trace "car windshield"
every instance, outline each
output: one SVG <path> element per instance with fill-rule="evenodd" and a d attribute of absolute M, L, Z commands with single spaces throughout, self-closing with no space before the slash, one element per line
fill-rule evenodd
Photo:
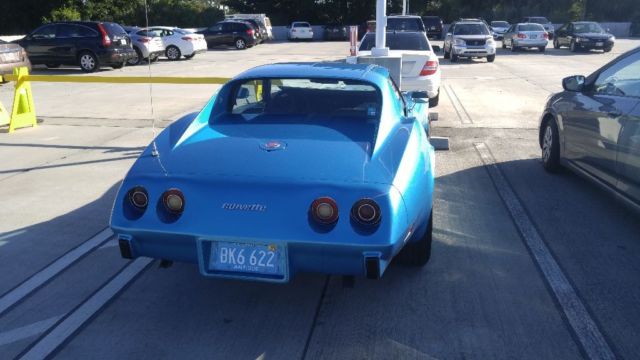
<path fill-rule="evenodd" d="M 314 117 L 322 121 L 341 118 L 377 119 L 380 113 L 381 101 L 377 90 L 374 85 L 359 80 L 346 80 L 327 78 L 299 78 L 295 79 L 264 79 L 246 80 L 234 87 L 230 99 L 230 114 L 239 116 L 229 119 L 235 122 L 259 123 L 282 120 L 269 115 L 304 115 L 304 118 L 297 117 L 296 121 L 313 122 Z"/>
<path fill-rule="evenodd" d="M 430 47 L 428 41 L 425 36 L 421 33 L 387 33 L 386 45 L 391 50 L 405 50 L 426 51 L 430 51 Z M 370 51 L 375 45 L 375 33 L 367 33 L 361 42 L 360 51 Z"/>
<path fill-rule="evenodd" d="M 493 21 L 492 23 L 491 21 L 491 26 L 494 27 L 506 28 L 510 26 L 509 23 L 508 23 L 504 21 Z"/>
<path fill-rule="evenodd" d="M 538 24 L 521 24 L 523 25 L 518 25 L 518 31 L 545 31 L 544 27 L 542 25 Z"/>
<path fill-rule="evenodd" d="M 454 29 L 454 35 L 489 35 L 489 32 L 487 28 L 484 24 L 457 24 Z"/>
<path fill-rule="evenodd" d="M 436 17 L 423 17 L 422 19 L 424 24 L 427 25 L 431 26 L 432 25 L 440 25 L 441 21 L 440 18 Z"/>
<path fill-rule="evenodd" d="M 605 33 L 605 32 L 599 24 L 595 23 L 578 23 L 574 24 L 574 29 L 575 33 Z"/>
<path fill-rule="evenodd" d="M 387 23 L 387 30 L 392 31 L 390 30 L 401 31 L 422 31 L 424 30 L 420 23 L 419 24 L 420 19 L 416 18 L 388 18 Z"/>
<path fill-rule="evenodd" d="M 542 24 L 546 24 L 550 23 L 549 20 L 544 17 L 533 17 L 529 19 L 529 22 L 534 23 Z"/>
<path fill-rule="evenodd" d="M 306 28 L 310 27 L 310 24 L 308 23 L 294 23 L 293 27 L 298 28 Z"/>

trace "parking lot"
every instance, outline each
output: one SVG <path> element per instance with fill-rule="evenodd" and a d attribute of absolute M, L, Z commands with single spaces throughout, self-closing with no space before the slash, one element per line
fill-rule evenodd
<path fill-rule="evenodd" d="M 570 53 L 566 48 L 515 52 L 499 49 L 495 63 L 466 59 L 454 64 L 439 55 L 443 82 L 433 135 L 450 137 L 451 150 L 437 152 L 433 257 L 422 270 L 392 264 L 380 281 L 357 279 L 354 287 L 343 286 L 342 277 L 313 274 L 301 274 L 285 285 L 203 278 L 195 265 L 177 263 L 167 269 L 148 259 L 122 260 L 108 225 L 114 196 L 128 169 L 156 133 L 181 116 L 201 109 L 218 85 L 32 84 L 39 126 L 0 135 L 0 196 L 7 204 L 0 211 L 0 358 L 39 358 L 54 355 L 60 358 L 211 359 L 504 359 L 508 358 L 573 359 L 592 357 L 640 358 L 640 222 L 634 213 L 588 182 L 568 172 L 550 176 L 539 162 L 538 123 L 547 96 L 562 89 L 562 77 L 590 73 L 627 50 L 640 46 L 640 40 L 618 39 L 612 52 Z M 267 43 L 244 51 L 215 49 L 188 60 L 101 71 L 97 76 L 234 76 L 254 66 L 279 62 L 337 61 L 349 54 L 348 42 Z M 34 74 L 84 75 L 77 68 L 35 69 Z M 13 84 L 0 85 L 0 102 L 11 107 Z M 602 340 L 584 338 L 584 334 L 602 334 Z"/>

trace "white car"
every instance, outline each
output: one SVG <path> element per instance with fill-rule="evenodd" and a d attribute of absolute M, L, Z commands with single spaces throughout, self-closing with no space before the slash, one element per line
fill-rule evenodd
<path fill-rule="evenodd" d="M 490 29 L 494 38 L 494 39 L 498 40 L 503 38 L 504 34 L 511 26 L 508 22 L 504 21 L 492 21 L 490 24 Z"/>
<path fill-rule="evenodd" d="M 207 44 L 203 35 L 194 33 L 187 30 L 171 27 L 155 26 L 149 28 L 149 31 L 160 37 L 162 41 L 165 51 L 164 55 L 170 60 L 178 60 L 183 56 L 187 59 L 193 58 L 196 54 L 206 52 L 207 50 Z"/>
<path fill-rule="evenodd" d="M 155 62 L 165 51 L 161 38 L 148 30 L 144 28 L 130 27 L 123 27 L 128 34 L 131 40 L 132 46 L 136 53 L 136 57 L 127 60 L 127 65 L 138 65 L 145 61 Z"/>
<path fill-rule="evenodd" d="M 426 91 L 429 98 L 429 106 L 434 107 L 438 105 L 441 80 L 441 72 L 436 51 L 439 51 L 439 47 L 432 47 L 425 33 L 421 31 L 405 31 L 403 32 L 387 32 L 386 39 L 386 44 L 389 49 L 389 56 L 402 56 L 401 84 L 400 85 L 402 91 Z M 360 56 L 367 56 L 371 54 L 371 50 L 375 45 L 375 32 L 368 32 L 363 38 L 360 44 L 358 54 Z"/>
<path fill-rule="evenodd" d="M 313 31 L 311 25 L 307 22 L 293 22 L 290 26 L 288 36 L 289 40 L 293 40 L 304 39 L 309 40 L 313 39 Z"/>

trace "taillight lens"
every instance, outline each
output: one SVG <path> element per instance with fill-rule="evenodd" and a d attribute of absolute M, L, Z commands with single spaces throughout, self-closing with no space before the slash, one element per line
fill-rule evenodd
<path fill-rule="evenodd" d="M 366 198 L 358 201 L 354 204 L 351 210 L 351 217 L 357 222 L 363 225 L 372 226 L 376 225 L 380 222 L 381 218 L 381 213 L 379 205 L 375 201 L 371 199 Z"/>
<path fill-rule="evenodd" d="M 420 76 L 424 76 L 431 75 L 435 74 L 438 68 L 438 61 L 427 61 L 423 67 L 423 68 L 420 73 Z"/>
<path fill-rule="evenodd" d="M 184 37 L 183 37 L 180 39 L 187 41 L 192 41 L 196 40 L 190 37 L 186 36 Z"/>
<path fill-rule="evenodd" d="M 111 45 L 111 40 L 104 27 L 103 24 L 98 24 L 98 28 L 100 32 L 103 46 L 107 47 Z"/>
<path fill-rule="evenodd" d="M 312 202 L 310 209 L 311 214 L 314 219 L 320 223 L 326 225 L 335 223 L 338 220 L 339 214 L 337 203 L 330 197 L 320 197 Z"/>
<path fill-rule="evenodd" d="M 185 202 L 183 193 L 177 189 L 170 189 L 165 191 L 162 197 L 162 201 L 167 211 L 173 214 L 181 214 L 184 209 Z"/>
<path fill-rule="evenodd" d="M 545 32 L 543 35 L 543 36 L 545 39 L 549 39 L 549 34 Z"/>
<path fill-rule="evenodd" d="M 138 42 L 147 43 L 151 41 L 151 38 L 147 37 L 142 37 L 137 40 Z"/>
<path fill-rule="evenodd" d="M 526 34 L 520 33 L 518 33 L 517 36 L 517 38 L 521 39 L 525 39 L 527 37 Z"/>
<path fill-rule="evenodd" d="M 252 29 L 247 29 L 246 32 L 248 35 L 253 36 L 254 34 L 254 30 Z"/>
<path fill-rule="evenodd" d="M 141 186 L 137 186 L 129 190 L 128 195 L 128 200 L 136 209 L 144 211 L 148 205 L 148 194 L 145 188 Z"/>

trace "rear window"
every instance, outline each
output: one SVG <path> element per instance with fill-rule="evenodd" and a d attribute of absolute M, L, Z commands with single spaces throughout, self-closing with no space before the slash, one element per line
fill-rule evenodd
<path fill-rule="evenodd" d="M 509 23 L 508 23 L 504 21 L 494 21 L 492 22 L 491 23 L 492 28 L 493 27 L 508 28 L 510 26 Z"/>
<path fill-rule="evenodd" d="M 541 24 L 545 24 L 549 23 L 549 20 L 544 17 L 531 17 L 530 19 L 529 17 L 529 22 Z"/>
<path fill-rule="evenodd" d="M 454 31 L 454 35 L 489 35 L 489 32 L 487 28 L 484 24 L 456 24 Z"/>
<path fill-rule="evenodd" d="M 126 35 L 126 31 L 118 24 L 114 23 L 102 23 L 103 27 L 104 27 L 106 32 L 110 35 Z"/>
<path fill-rule="evenodd" d="M 230 98 L 230 111 L 234 116 L 232 121 L 237 122 L 255 123 L 276 121 L 277 116 L 297 115 L 296 122 L 304 122 L 313 123 L 315 119 L 322 121 L 338 118 L 350 118 L 375 119 L 379 117 L 381 102 L 379 93 L 373 85 L 363 81 L 319 78 L 307 79 L 265 79 L 247 80 L 241 83 L 234 89 Z"/>
<path fill-rule="evenodd" d="M 423 17 L 422 19 L 424 24 L 428 26 L 439 25 L 440 25 L 442 21 L 441 20 L 439 17 Z"/>
<path fill-rule="evenodd" d="M 306 28 L 310 27 L 310 24 L 308 23 L 294 23 L 293 27 L 298 28 Z"/>
<path fill-rule="evenodd" d="M 392 31 L 424 31 L 424 27 L 421 19 L 417 18 L 387 18 L 387 30 Z"/>
<path fill-rule="evenodd" d="M 404 50 L 427 51 L 431 51 L 431 49 L 425 35 L 419 34 L 387 33 L 386 45 L 391 50 Z M 370 51 L 375 45 L 375 33 L 367 33 L 362 40 L 360 48 L 361 51 Z"/>
<path fill-rule="evenodd" d="M 527 24 L 523 25 L 519 25 L 518 27 L 518 31 L 545 31 L 544 27 L 542 25 L 536 24 Z"/>

